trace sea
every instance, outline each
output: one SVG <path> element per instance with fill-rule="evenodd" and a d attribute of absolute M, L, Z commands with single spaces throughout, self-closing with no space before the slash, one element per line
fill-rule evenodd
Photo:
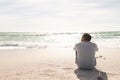
<path fill-rule="evenodd" d="M 0 32 L 0 49 L 19 49 L 36 48 L 73 48 L 76 43 L 80 42 L 81 37 L 83 33 L 77 32 L 70 32 L 54 33 L 48 33 L 32 32 Z M 109 31 L 105 32 L 90 32 L 91 36 L 92 36 L 92 40 L 91 41 L 95 43 L 99 46 L 101 47 L 116 48 L 120 48 L 120 31 Z"/>

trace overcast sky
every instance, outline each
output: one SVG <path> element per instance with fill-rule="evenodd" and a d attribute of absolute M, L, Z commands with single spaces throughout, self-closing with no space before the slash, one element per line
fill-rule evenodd
<path fill-rule="evenodd" d="M 0 31 L 14 32 L 18 31 L 21 32 L 30 32 L 28 31 L 37 32 L 63 32 L 68 31 L 66 32 L 73 31 L 71 32 L 77 31 L 81 32 L 98 31 L 111 31 L 115 30 L 120 31 L 120 0 L 0 0 Z"/>

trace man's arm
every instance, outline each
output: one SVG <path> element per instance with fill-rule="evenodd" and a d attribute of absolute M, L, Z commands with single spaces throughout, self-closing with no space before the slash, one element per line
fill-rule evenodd
<path fill-rule="evenodd" d="M 98 47 L 95 43 L 95 51 L 98 51 Z"/>
<path fill-rule="evenodd" d="M 76 48 L 77 46 L 77 44 L 76 44 L 73 49 L 75 51 L 78 49 Z"/>

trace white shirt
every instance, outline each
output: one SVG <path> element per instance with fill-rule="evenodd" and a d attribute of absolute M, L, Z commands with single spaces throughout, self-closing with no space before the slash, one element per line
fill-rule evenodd
<path fill-rule="evenodd" d="M 79 42 L 81 43 L 77 43 L 74 48 L 74 49 L 77 53 L 76 57 L 76 61 L 77 65 L 81 68 L 91 68 L 95 66 L 96 65 L 95 52 L 98 51 L 97 45 L 95 43 L 89 42 Z"/>

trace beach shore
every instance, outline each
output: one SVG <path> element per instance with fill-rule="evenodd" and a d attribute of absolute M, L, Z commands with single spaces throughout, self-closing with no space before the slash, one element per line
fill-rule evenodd
<path fill-rule="evenodd" d="M 97 77 L 101 77 L 105 80 L 120 80 L 120 49 L 118 48 L 99 48 L 99 52 L 96 53 L 97 63 L 96 70 L 90 71 L 86 71 L 77 69 L 77 67 L 75 63 L 75 54 L 72 48 L 42 48 L 40 49 L 1 49 L 0 52 L 0 80 L 97 80 Z"/>

